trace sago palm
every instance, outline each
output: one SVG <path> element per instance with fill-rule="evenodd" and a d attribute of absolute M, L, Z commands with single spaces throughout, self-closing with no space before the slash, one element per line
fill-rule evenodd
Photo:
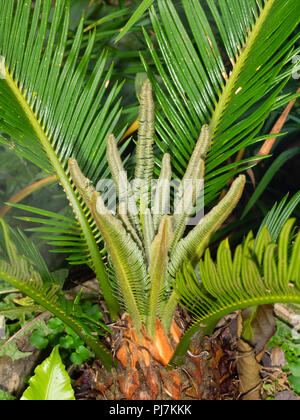
<path fill-rule="evenodd" d="M 86 49 L 82 50 L 84 19 L 80 22 L 74 39 L 67 49 L 70 5 L 68 0 L 56 0 L 53 10 L 51 0 L 28 1 L 0 0 L 0 119 L 1 141 L 49 173 L 55 173 L 73 210 L 73 217 L 26 206 L 16 206 L 44 217 L 26 217 L 30 221 L 44 223 L 37 230 L 52 236 L 50 242 L 58 252 L 68 253 L 70 264 L 87 264 L 94 270 L 113 321 L 122 333 L 112 343 L 113 353 L 120 362 L 117 372 L 120 389 L 113 397 L 140 398 L 180 398 L 186 395 L 200 397 L 202 392 L 195 392 L 191 374 L 179 368 L 169 371 L 164 368 L 171 360 L 183 333 L 173 319 L 181 296 L 185 301 L 192 286 L 204 308 L 201 313 L 220 306 L 212 297 L 203 297 L 196 283 L 187 278 L 185 295 L 183 281 L 174 282 L 182 267 L 196 267 L 212 236 L 228 217 L 238 203 L 245 185 L 245 175 L 238 175 L 225 196 L 186 235 L 186 225 L 193 212 L 203 210 L 199 197 L 205 200 L 206 206 L 213 202 L 232 176 L 242 171 L 253 159 L 244 159 L 240 165 L 223 163 L 239 150 L 262 139 L 257 136 L 268 114 L 291 98 L 279 96 L 292 71 L 290 61 L 297 52 L 292 50 L 298 36 L 291 36 L 299 20 L 297 6 L 293 0 L 234 1 L 230 7 L 222 0 L 182 1 L 194 40 L 190 39 L 171 1 L 167 0 L 158 1 L 158 13 L 151 9 L 151 19 L 159 47 L 153 46 L 149 34 L 145 36 L 162 83 L 158 82 L 153 68 L 142 58 L 150 80 L 146 80 L 140 94 L 139 128 L 136 150 L 135 183 L 129 183 L 113 132 L 117 129 L 122 112 L 118 97 L 123 84 L 110 84 L 114 66 L 107 67 L 107 55 L 104 51 L 90 70 L 95 34 L 91 32 Z M 23 246 L 18 255 L 4 227 L 3 256 L 9 260 L 1 262 L 1 278 L 11 283 L 61 318 L 86 340 L 109 370 L 112 360 L 104 347 L 92 332 L 95 327 L 73 312 L 61 295 L 57 299 L 51 286 L 51 276 L 44 270 L 32 279 L 31 272 L 40 272 L 42 267 L 34 261 L 35 252 L 27 256 Z M 103 198 L 95 188 L 99 179 L 107 178 L 111 173 L 118 195 L 118 208 L 115 215 L 105 206 Z M 227 271 L 212 279 L 208 292 L 223 289 L 226 296 L 233 290 Z M 250 295 L 249 304 L 270 303 L 267 289 L 257 300 L 247 282 L 245 294 Z M 228 309 L 242 308 L 244 295 L 237 290 L 230 296 Z M 170 181 L 179 174 L 183 178 L 170 205 Z M 277 300 L 299 300 L 299 295 L 283 287 Z M 207 5 L 219 33 L 219 42 L 214 36 L 203 4 Z M 178 355 L 185 354 L 192 333 L 188 333 L 178 348 Z M 298 290 L 299 284 L 292 270 L 288 277 Z M 156 188 L 152 189 L 153 173 L 160 173 Z M 249 274 L 253 282 L 261 281 L 254 269 Z M 159 104 L 156 113 L 152 93 L 152 84 Z M 214 323 L 227 312 L 221 309 L 213 318 Z M 153 150 L 154 142 L 163 153 L 155 157 Z M 217 42 L 222 44 L 227 58 L 222 58 Z M 299 254 L 299 239 L 291 261 Z M 231 268 L 230 262 L 223 245 L 222 254 Z M 114 133 L 119 140 L 124 130 Z M 192 331 L 203 328 L 202 321 Z M 103 386 L 103 394 L 110 387 Z"/>

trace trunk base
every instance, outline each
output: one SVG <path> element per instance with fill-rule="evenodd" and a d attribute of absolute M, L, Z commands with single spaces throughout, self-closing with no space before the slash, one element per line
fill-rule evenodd
<path fill-rule="evenodd" d="M 238 386 L 236 364 L 236 340 L 233 336 L 233 331 L 229 326 L 219 329 L 212 337 L 207 337 L 202 340 L 195 338 L 191 346 L 191 351 L 187 354 L 184 365 L 171 369 L 166 367 L 179 339 L 177 325 L 173 323 L 172 336 L 167 338 L 161 329 L 160 323 L 158 321 L 155 344 L 144 332 L 141 343 L 127 318 L 123 318 L 122 323 L 116 326 L 116 332 L 112 338 L 112 351 L 120 363 L 109 373 L 95 360 L 92 368 L 87 369 L 76 383 L 78 394 L 76 398 L 80 399 L 80 392 L 83 396 L 83 388 L 87 391 L 84 399 L 127 400 L 191 400 L 196 399 L 203 400 L 238 399 Z"/>

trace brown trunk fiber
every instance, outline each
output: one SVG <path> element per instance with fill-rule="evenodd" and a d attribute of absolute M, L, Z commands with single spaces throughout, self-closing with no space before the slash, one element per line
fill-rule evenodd
<path fill-rule="evenodd" d="M 124 318 L 120 324 L 116 326 L 112 342 L 113 352 L 119 362 L 116 367 L 109 373 L 95 363 L 90 372 L 90 385 L 93 390 L 93 397 L 97 399 L 119 400 L 123 399 L 132 400 L 174 400 L 197 399 L 209 400 L 224 399 L 235 399 L 238 394 L 238 386 L 236 378 L 235 351 L 234 344 L 229 327 L 220 330 L 213 336 L 200 341 L 194 340 L 192 347 L 182 366 L 171 369 L 166 367 L 172 356 L 182 333 L 174 321 L 168 338 L 165 334 L 161 324 L 157 319 L 155 341 L 154 343 L 144 330 L 140 341 L 128 318 Z M 78 381 L 77 386 L 81 386 Z"/>

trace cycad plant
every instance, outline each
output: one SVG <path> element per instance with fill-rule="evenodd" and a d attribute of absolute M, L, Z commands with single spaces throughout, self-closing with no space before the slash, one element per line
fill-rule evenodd
<path fill-rule="evenodd" d="M 294 0 L 250 0 L 234 1 L 229 5 L 223 0 L 181 1 L 194 39 L 191 40 L 172 2 L 168 0 L 157 0 L 158 9 L 152 7 L 150 15 L 158 46 L 144 33 L 154 63 L 141 58 L 148 75 L 140 93 L 139 125 L 135 155 L 136 163 L 133 184 L 127 178 L 123 156 L 126 144 L 118 150 L 118 142 L 123 134 L 120 92 L 123 84 L 112 83 L 113 65 L 108 66 L 108 57 L 105 51 L 93 62 L 93 51 L 97 32 L 89 32 L 87 45 L 84 36 L 84 18 L 80 21 L 74 39 L 68 41 L 70 0 L 49 0 L 0 0 L 0 140 L 47 172 L 56 175 L 73 211 L 70 216 L 22 205 L 14 206 L 37 215 L 26 220 L 43 224 L 33 230 L 41 232 L 57 252 L 67 253 L 70 265 L 86 264 L 95 272 L 115 328 L 122 332 L 112 340 L 112 353 L 120 363 L 117 369 L 119 389 L 112 397 L 139 398 L 182 397 L 185 388 L 192 397 L 195 384 L 187 383 L 186 369 L 165 370 L 165 366 L 178 355 L 183 356 L 195 331 L 205 327 L 200 320 L 181 341 L 182 333 L 174 319 L 180 298 L 201 316 L 212 316 L 209 330 L 227 311 L 270 302 L 298 300 L 298 274 L 294 272 L 299 254 L 299 236 L 294 245 L 291 267 L 287 272 L 280 263 L 278 286 L 271 245 L 266 232 L 261 240 L 257 265 L 250 263 L 249 268 L 231 262 L 226 243 L 220 247 L 218 269 L 225 264 L 218 275 L 208 254 L 200 265 L 201 279 L 196 278 L 193 271 L 209 244 L 212 236 L 237 206 L 245 185 L 245 175 L 238 175 L 220 201 L 217 197 L 231 178 L 253 163 L 252 157 L 233 163 L 226 162 L 237 152 L 267 137 L 257 136 L 269 112 L 291 100 L 291 95 L 279 96 L 292 71 L 290 61 L 297 52 L 293 47 L 299 35 L 291 36 L 299 20 L 298 8 Z M 71 308 L 58 291 L 59 299 L 55 295 L 50 275 L 33 250 L 30 254 L 24 247 L 14 248 L 4 223 L 3 255 L 8 261 L 1 261 L 1 278 L 11 283 L 62 319 L 87 342 L 109 370 L 113 360 L 93 332 L 106 326 L 92 324 Z M 95 187 L 98 181 L 111 175 L 117 194 L 117 211 L 112 213 Z M 206 208 L 214 202 L 212 209 L 187 233 L 186 227 L 191 215 L 204 209 L 203 200 Z M 181 180 L 173 196 L 170 189 L 170 181 L 179 175 Z M 219 37 L 214 37 L 209 20 L 214 21 Z M 258 270 L 267 270 L 268 279 L 259 277 Z M 244 251 L 250 259 L 255 256 L 246 245 Z M 189 276 L 178 274 L 183 267 L 188 267 Z M 280 255 L 286 259 L 286 247 L 280 246 Z M 17 235 L 13 239 L 24 244 L 24 237 Z M 109 394 L 110 385 L 104 386 L 101 392 Z M 159 173 L 157 184 L 153 186 L 153 176 Z M 294 281 L 295 293 L 286 285 Z M 152 86 L 158 105 L 154 105 Z M 223 47 L 224 59 L 219 46 Z"/>
<path fill-rule="evenodd" d="M 173 214 L 169 214 L 170 190 L 172 171 L 169 153 L 164 155 L 159 179 L 151 203 L 150 196 L 154 164 L 153 146 L 154 120 L 154 108 L 151 83 L 147 80 L 142 87 L 140 99 L 139 128 L 136 152 L 135 182 L 131 185 L 127 179 L 114 136 L 110 135 L 107 140 L 107 159 L 116 188 L 119 204 L 116 217 L 106 208 L 101 196 L 93 187 L 90 180 L 83 175 L 75 159 L 69 159 L 69 171 L 76 190 L 90 211 L 105 242 L 116 276 L 116 290 L 120 292 L 121 300 L 139 337 L 144 324 L 148 333 L 155 342 L 156 324 L 161 322 L 165 332 L 169 332 L 177 302 L 177 296 L 172 287 L 173 279 L 185 260 L 197 262 L 208 244 L 211 237 L 227 218 L 238 203 L 245 185 L 245 176 L 241 175 L 235 180 L 227 194 L 200 222 L 187 236 L 183 238 L 187 222 L 192 213 L 203 186 L 205 158 L 210 145 L 209 127 L 204 125 L 176 197 Z"/>

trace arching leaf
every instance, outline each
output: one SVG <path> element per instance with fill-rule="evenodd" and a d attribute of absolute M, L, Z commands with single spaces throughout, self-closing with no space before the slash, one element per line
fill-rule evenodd
<path fill-rule="evenodd" d="M 228 240 L 223 241 L 218 249 L 216 263 L 212 258 L 209 250 L 205 251 L 205 256 L 199 262 L 200 278 L 197 277 L 191 265 L 185 265 L 182 271 L 176 277 L 176 290 L 181 299 L 182 303 L 194 315 L 194 322 L 181 341 L 177 349 L 173 362 L 179 362 L 184 355 L 194 334 L 201 331 L 203 335 L 210 334 L 218 321 L 224 316 L 236 310 L 279 302 L 287 303 L 289 302 L 300 303 L 300 246 L 300 231 L 292 245 L 292 253 L 289 253 L 289 247 L 293 237 L 291 233 L 296 219 L 289 219 L 285 224 L 280 234 L 278 243 L 273 243 L 266 227 L 263 228 L 255 242 L 251 232 L 242 245 L 238 246 L 233 254 L 230 250 Z"/>

